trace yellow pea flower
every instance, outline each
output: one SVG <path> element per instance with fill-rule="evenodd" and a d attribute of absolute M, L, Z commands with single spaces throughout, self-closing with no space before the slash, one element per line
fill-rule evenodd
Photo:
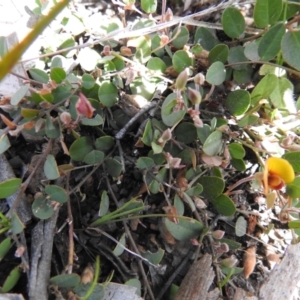
<path fill-rule="evenodd" d="M 295 177 L 294 170 L 290 163 L 286 160 L 282 158 L 272 157 L 271 157 L 266 160 L 265 167 L 263 175 L 263 182 L 265 190 L 265 192 L 266 196 L 269 192 L 269 188 L 274 190 L 278 190 L 282 188 L 283 186 L 292 182 L 293 182 Z"/>

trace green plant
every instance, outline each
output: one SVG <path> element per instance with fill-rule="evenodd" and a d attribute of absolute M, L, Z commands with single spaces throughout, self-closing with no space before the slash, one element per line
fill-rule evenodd
<path fill-rule="evenodd" d="M 97 38 L 91 45 L 97 44 L 99 48 L 91 48 L 90 42 L 79 47 L 74 36 L 67 34 L 63 41 L 56 41 L 56 48 L 50 46 L 40 60 L 44 68 L 30 68 L 31 80 L 13 95 L 6 115 L 0 115 L 6 126 L 1 132 L 0 153 L 5 153 L 10 147 L 10 137 L 21 133 L 45 137 L 52 143 L 56 141 L 60 148 L 69 159 L 69 163 L 60 163 L 55 154 L 48 152 L 41 158 L 46 182 L 32 204 L 32 212 L 38 219 L 49 219 L 63 204 L 69 205 L 69 217 L 72 217 L 69 197 L 78 191 L 83 201 L 86 196 L 80 190 L 91 175 L 108 174 L 111 182 L 121 183 L 127 172 L 128 165 L 141 175 L 143 185 L 138 194 L 161 195 L 166 207 L 164 212 L 153 214 L 145 213 L 145 206 L 138 196 L 129 198 L 125 204 L 112 203 L 113 193 L 107 185 L 101 195 L 99 214 L 88 226 L 95 228 L 109 223 L 148 218 L 162 218 L 162 224 L 175 240 L 197 240 L 199 245 L 214 229 L 204 217 L 208 210 L 230 218 L 238 213 L 247 214 L 233 197 L 242 192 L 236 189 L 239 185 L 251 180 L 258 193 L 267 197 L 267 207 L 272 209 L 276 200 L 280 204 L 281 212 L 278 217 L 297 233 L 300 226 L 299 216 L 294 215 L 299 206 L 299 133 L 297 128 L 300 124 L 297 113 L 299 101 L 295 104 L 293 99 L 294 79 L 300 77 L 300 33 L 291 26 L 298 17 L 299 6 L 289 1 L 256 0 L 253 13 L 255 27 L 248 28 L 240 10 L 225 3 L 218 5 L 216 9 L 222 11 L 221 25 L 217 29 L 223 31 L 226 36 L 220 41 L 211 28 L 215 24 L 207 24 L 196 21 L 193 15 L 181 18 L 173 16 L 170 10 L 162 12 L 161 23 L 157 25 L 151 15 L 157 12 L 157 1 L 141 1 L 140 6 L 134 1 L 115 2 L 126 11 L 131 9 L 142 16 L 133 22 L 130 31 L 123 29 L 121 23 L 114 20 L 101 26 L 102 37 Z M 271 174 L 264 162 L 270 157 L 279 156 L 288 161 L 296 176 L 292 182 L 286 182 L 286 194 L 278 192 L 265 193 L 266 180 L 253 172 L 249 175 L 249 153 L 253 154 L 255 162 Z M 141 133 L 135 145 L 142 148 L 141 153 L 125 162 L 129 155 L 122 150 L 128 146 L 125 136 L 133 127 L 128 126 L 142 121 Z M 24 193 L 26 188 L 18 177 L 0 182 L 0 197 L 5 198 L 17 191 Z M 84 180 L 71 188 L 52 181 L 70 177 L 82 169 L 91 170 Z M 242 271 L 226 264 L 221 256 L 216 259 L 224 263 L 220 270 L 225 276 L 219 284 L 220 288 L 226 284 L 232 275 Z M 20 56 L 22 50 L 12 49 L 1 61 L 5 73 L 15 61 L 11 56 Z M 9 229 L 16 215 L 10 219 L 0 214 L 3 233 Z M 220 242 L 235 250 L 242 246 L 238 242 L 223 238 Z M 236 221 L 240 238 L 246 234 L 245 221 Z M 68 67 L 75 54 L 80 69 L 69 72 Z M 149 262 L 159 263 L 164 252 L 160 248 L 155 259 L 148 253 Z M 80 277 L 73 274 L 62 277 L 73 282 L 68 287 L 77 285 Z M 151 109 L 156 110 L 147 121 L 144 114 Z M 23 229 L 19 220 L 15 235 Z M 57 10 L 67 3 L 60 2 Z M 77 18 L 83 29 L 84 21 Z M 236 179 L 242 173 L 246 178 Z M 217 101 L 218 90 L 222 95 Z M 62 20 L 61 31 L 65 27 Z M 31 95 L 25 96 L 30 89 Z M 50 15 L 45 22 L 55 15 Z"/>

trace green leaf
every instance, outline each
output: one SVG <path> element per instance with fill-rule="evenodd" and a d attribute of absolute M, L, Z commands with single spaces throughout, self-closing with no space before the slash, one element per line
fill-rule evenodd
<path fill-rule="evenodd" d="M 245 21 L 243 16 L 239 10 L 237 8 L 233 7 L 230 7 L 226 8 L 222 15 L 222 23 L 223 29 L 227 36 L 228 36 L 232 38 L 237 38 L 244 32 L 245 28 Z"/>
<path fill-rule="evenodd" d="M 248 60 L 244 53 L 244 47 L 240 46 L 236 46 L 238 47 L 234 47 L 230 48 L 229 53 L 228 62 L 229 64 L 233 64 L 243 62 L 247 62 Z M 234 69 L 235 70 L 243 70 L 247 69 L 247 65 L 245 64 L 237 64 L 230 67 Z"/>
<path fill-rule="evenodd" d="M 2 241 L 0 245 L 0 262 L 3 259 L 10 249 L 12 245 L 12 239 L 8 237 Z"/>
<path fill-rule="evenodd" d="M 210 63 L 215 63 L 213 62 L 219 61 L 223 63 L 224 63 L 227 61 L 229 54 L 229 49 L 227 45 L 223 44 L 218 44 L 220 45 L 216 45 L 209 53 L 208 58 Z"/>
<path fill-rule="evenodd" d="M 291 229 L 299 229 L 300 227 L 300 220 L 294 220 L 289 222 L 288 223 L 288 227 Z"/>
<path fill-rule="evenodd" d="M 211 129 L 209 125 L 208 124 L 204 124 L 202 128 L 197 128 L 197 133 L 198 137 L 200 140 L 203 145 L 204 143 L 210 134 L 211 133 Z"/>
<path fill-rule="evenodd" d="M 46 72 L 36 68 L 32 68 L 28 70 L 30 71 L 29 72 L 32 78 L 37 81 L 43 83 L 48 83 L 50 79 L 47 73 Z"/>
<path fill-rule="evenodd" d="M 292 183 L 287 185 L 286 189 L 287 193 L 291 198 L 295 199 L 300 197 L 300 177 L 296 177 Z"/>
<path fill-rule="evenodd" d="M 46 125 L 45 130 L 47 137 L 53 139 L 57 138 L 61 135 L 60 126 L 59 128 L 59 123 L 56 121 L 52 120 L 51 116 L 47 113 L 46 116 Z"/>
<path fill-rule="evenodd" d="M 109 198 L 107 194 L 107 191 L 104 190 L 102 193 L 101 198 L 99 213 L 98 215 L 101 217 L 107 214 L 109 209 Z"/>
<path fill-rule="evenodd" d="M 121 173 L 122 169 L 122 164 L 118 161 L 117 160 L 112 158 L 109 158 L 105 160 L 107 168 L 108 173 L 114 178 L 118 178 Z"/>
<path fill-rule="evenodd" d="M 194 44 L 200 44 L 205 50 L 209 51 L 216 46 L 219 42 L 216 38 L 215 36 L 210 29 L 203 27 L 198 27 L 195 34 L 194 39 Z"/>
<path fill-rule="evenodd" d="M 10 196 L 16 192 L 21 185 L 22 180 L 18 178 L 12 178 L 0 183 L 0 198 L 6 198 Z"/>
<path fill-rule="evenodd" d="M 252 61 L 259 61 L 260 59 L 260 57 L 258 53 L 258 50 L 260 39 L 257 39 L 251 42 L 246 45 L 245 44 L 244 54 L 246 58 Z"/>
<path fill-rule="evenodd" d="M 116 86 L 112 83 L 108 82 L 104 82 L 100 87 L 99 89 L 98 96 L 99 99 L 102 104 L 107 107 L 112 107 L 118 100 L 118 92 Z"/>
<path fill-rule="evenodd" d="M 239 159 L 233 158 L 231 160 L 232 167 L 233 166 L 236 170 L 241 172 L 246 170 L 246 167 L 245 163 L 243 159 Z"/>
<path fill-rule="evenodd" d="M 174 29 L 173 33 L 172 34 L 172 38 L 176 37 L 172 42 L 172 44 L 175 48 L 180 49 L 184 47 L 187 43 L 189 39 L 189 33 L 188 29 L 184 26 L 181 26 L 179 30 L 179 35 L 178 32 L 178 28 Z"/>
<path fill-rule="evenodd" d="M 175 132 L 174 132 L 176 136 L 178 141 L 187 144 L 192 143 L 197 137 L 197 132 L 196 128 L 193 123 L 187 122 L 182 122 L 175 128 Z"/>
<path fill-rule="evenodd" d="M 228 97 L 226 98 L 225 105 L 232 115 L 237 116 L 239 116 L 245 113 L 248 109 L 250 105 L 251 101 L 250 95 L 249 92 L 241 89 L 240 90 L 236 90 L 229 93 Z"/>
<path fill-rule="evenodd" d="M 44 164 L 44 172 L 46 177 L 50 180 L 54 180 L 60 177 L 59 171 L 57 165 L 54 155 L 48 154 L 46 160 Z"/>
<path fill-rule="evenodd" d="M 124 252 L 124 248 L 126 243 L 126 235 L 124 232 L 119 240 L 119 243 L 121 244 L 117 244 L 113 251 L 113 252 L 115 256 L 119 256 Z"/>
<path fill-rule="evenodd" d="M 47 185 L 45 188 L 45 192 L 49 195 L 52 201 L 54 201 L 58 202 L 62 204 L 68 201 L 68 193 L 62 188 L 58 186 L 54 185 Z"/>
<path fill-rule="evenodd" d="M 157 6 L 157 0 L 141 0 L 141 6 L 143 10 L 144 11 L 149 14 L 154 13 L 156 12 Z"/>
<path fill-rule="evenodd" d="M 148 187 L 150 192 L 153 194 L 156 194 L 162 190 L 161 186 L 161 182 L 165 182 L 167 173 L 167 169 L 163 167 L 163 168 L 160 169 L 157 175 L 156 175 L 154 180 L 152 180 Z"/>
<path fill-rule="evenodd" d="M 2 154 L 7 150 L 9 149 L 11 145 L 9 140 L 6 134 L 2 134 L 2 130 L 0 130 L 0 135 L 1 133 L 0 140 L 0 154 Z M 1 191 L 0 193 L 1 195 Z"/>
<path fill-rule="evenodd" d="M 286 28 L 285 28 L 284 24 L 280 23 L 275 25 L 271 28 L 265 33 L 260 41 L 258 48 L 258 53 L 262 61 L 268 61 L 272 59 L 277 55 L 280 50 L 281 44 L 282 39 L 285 33 Z"/>
<path fill-rule="evenodd" d="M 103 124 L 103 118 L 98 114 L 93 118 L 82 118 L 81 122 L 83 125 L 90 126 L 98 126 Z"/>
<path fill-rule="evenodd" d="M 141 36 L 131 39 L 127 42 L 127 46 L 130 47 L 134 47 L 136 48 L 136 52 L 133 58 L 133 60 L 138 62 L 142 64 L 144 64 L 150 59 L 151 55 L 151 40 L 149 36 Z"/>
<path fill-rule="evenodd" d="M 197 184 L 195 185 L 186 191 L 186 195 L 187 194 L 190 196 L 196 196 L 200 195 L 203 191 L 203 189 L 202 185 L 198 184 L 200 183 L 195 183 Z"/>
<path fill-rule="evenodd" d="M 178 216 L 182 216 L 184 213 L 184 204 L 182 199 L 176 194 L 175 193 L 174 204 L 174 205 L 177 211 Z"/>
<path fill-rule="evenodd" d="M 61 55 L 57 55 L 57 56 L 52 57 L 51 64 L 51 68 L 57 67 L 62 68 L 63 66 L 63 60 L 64 60 L 66 59 L 62 56 Z"/>
<path fill-rule="evenodd" d="M 258 116 L 254 115 L 247 115 L 245 116 L 241 119 L 238 121 L 238 125 L 239 127 L 243 127 L 254 124 L 259 118 Z"/>
<path fill-rule="evenodd" d="M 20 219 L 18 215 L 14 212 L 12 213 L 11 222 L 11 229 L 13 234 L 16 235 L 22 232 L 25 227 L 25 226 Z"/>
<path fill-rule="evenodd" d="M 141 255 L 145 258 L 150 262 L 153 264 L 158 265 L 161 261 L 164 255 L 165 251 L 163 249 L 159 248 L 157 252 L 153 253 L 149 251 L 149 250 L 145 252 L 141 252 Z"/>
<path fill-rule="evenodd" d="M 60 45 L 57 49 L 59 50 L 71 47 L 74 47 L 75 45 L 75 40 L 73 38 L 69 38 L 62 43 Z M 67 51 L 62 54 L 65 55 L 66 55 Z"/>
<path fill-rule="evenodd" d="M 264 76 L 256 86 L 252 92 L 251 95 L 251 103 L 252 105 L 256 105 L 261 99 L 268 99 L 271 94 L 278 84 L 278 77 L 273 74 L 266 74 L 268 75 Z"/>
<path fill-rule="evenodd" d="M 24 97 L 27 93 L 29 89 L 30 85 L 29 84 L 25 84 L 25 85 L 20 87 L 14 94 L 11 99 L 10 102 L 13 105 L 18 105 L 19 103 Z"/>
<path fill-rule="evenodd" d="M 264 28 L 275 23 L 279 18 L 281 14 L 282 8 L 282 0 L 257 0 L 254 9 L 254 19 L 256 26 L 260 28 Z"/>
<path fill-rule="evenodd" d="M 80 282 L 80 276 L 77 274 L 61 274 L 63 275 L 58 275 L 49 279 L 50 283 L 56 285 L 61 288 L 71 288 L 77 286 Z"/>
<path fill-rule="evenodd" d="M 155 165 L 153 160 L 151 158 L 147 157 L 140 157 L 139 159 L 138 157 L 137 164 L 137 168 L 141 169 L 141 170 L 150 168 Z"/>
<path fill-rule="evenodd" d="M 228 145 L 229 152 L 231 156 L 232 157 L 238 159 L 242 159 L 245 155 L 245 150 L 241 144 L 237 143 L 232 143 Z"/>
<path fill-rule="evenodd" d="M 87 164 L 97 164 L 101 163 L 104 159 L 105 156 L 103 152 L 98 150 L 93 150 L 90 152 L 85 156 L 83 161 Z"/>
<path fill-rule="evenodd" d="M 186 51 L 182 50 L 179 50 L 175 52 L 172 58 L 172 64 L 175 70 L 179 73 L 183 71 L 184 69 L 192 66 L 192 60 Z"/>
<path fill-rule="evenodd" d="M 153 141 L 153 135 L 152 124 L 151 119 L 149 119 L 146 124 L 143 134 L 142 141 L 145 145 L 150 146 L 151 146 L 151 142 Z"/>
<path fill-rule="evenodd" d="M 55 67 L 51 69 L 50 74 L 50 78 L 56 82 L 57 84 L 61 84 L 66 77 L 66 72 L 61 68 Z"/>
<path fill-rule="evenodd" d="M 80 138 L 74 141 L 69 150 L 71 159 L 72 159 L 75 161 L 83 161 L 83 160 L 87 154 L 91 152 L 93 149 L 93 143 L 90 137 L 80 137 Z"/>
<path fill-rule="evenodd" d="M 293 94 L 294 88 L 293 84 L 287 78 L 281 77 L 279 78 L 278 79 L 278 83 L 276 87 L 273 91 L 270 96 L 270 99 L 275 108 L 286 109 L 289 111 L 293 111 L 294 109 L 294 99 L 290 96 Z M 289 102 L 290 104 L 292 100 L 292 110 L 290 106 L 289 108 Z"/>
<path fill-rule="evenodd" d="M 281 43 L 282 54 L 285 61 L 291 66 L 297 69 L 298 70 L 300 70 L 300 31 L 289 31 L 285 33 Z"/>
<path fill-rule="evenodd" d="M 226 77 L 226 73 L 225 68 L 223 63 L 219 61 L 215 62 L 209 67 L 209 68 L 206 75 L 206 81 L 213 85 L 219 85 L 224 82 L 224 81 Z"/>
<path fill-rule="evenodd" d="M 47 200 L 45 197 L 41 196 L 34 200 L 34 201 L 32 205 L 32 211 L 35 217 L 39 218 L 40 219 L 46 219 L 50 218 L 53 214 L 54 213 L 54 209 L 52 205 L 51 206 L 51 201 Z"/>
<path fill-rule="evenodd" d="M 227 196 L 223 194 L 221 196 L 220 194 L 217 198 L 211 199 L 211 201 L 214 206 L 219 213 L 224 215 L 225 216 L 232 216 L 236 212 L 236 208 L 232 200 Z"/>
<path fill-rule="evenodd" d="M 161 59 L 157 57 L 154 57 L 150 58 L 147 64 L 147 68 L 151 70 L 158 71 L 162 73 L 164 73 L 167 67 L 164 61 Z"/>
<path fill-rule="evenodd" d="M 183 241 L 189 240 L 195 238 L 196 238 L 200 235 L 203 228 L 203 224 L 194 219 L 185 217 L 186 218 L 180 218 L 178 223 L 174 223 L 170 221 L 167 217 L 164 221 L 167 229 L 176 240 Z"/>
<path fill-rule="evenodd" d="M 94 87 L 95 83 L 95 79 L 89 74 L 83 74 L 82 79 L 82 87 L 86 89 L 92 89 Z"/>
<path fill-rule="evenodd" d="M 235 230 L 236 236 L 240 237 L 244 236 L 247 232 L 247 223 L 246 219 L 242 216 L 239 216 L 237 220 L 235 226 Z"/>
<path fill-rule="evenodd" d="M 17 266 L 10 272 L 3 285 L 1 289 L 2 294 L 3 293 L 6 293 L 13 289 L 13 288 L 17 283 L 21 275 L 21 271 L 20 266 Z"/>
<path fill-rule="evenodd" d="M 110 150 L 113 146 L 115 142 L 114 138 L 110 136 L 103 136 L 96 139 L 95 144 L 96 149 L 102 151 L 106 151 Z"/>
<path fill-rule="evenodd" d="M 223 192 L 225 185 L 224 181 L 220 178 L 215 176 L 203 176 L 199 178 L 198 182 L 202 185 L 203 189 L 202 196 L 209 199 L 213 199 L 216 198 Z"/>
<path fill-rule="evenodd" d="M 177 95 L 174 93 L 172 93 L 166 97 L 163 103 L 161 111 L 162 121 L 163 119 L 164 124 L 170 127 L 174 126 L 177 123 L 183 118 L 186 112 L 185 110 L 174 111 L 174 109 L 177 103 Z"/>
<path fill-rule="evenodd" d="M 217 155 L 221 150 L 223 142 L 222 141 L 222 134 L 219 130 L 212 132 L 205 141 L 203 145 L 203 152 L 208 155 L 211 156 Z"/>
<path fill-rule="evenodd" d="M 295 172 L 300 172 L 300 152 L 288 152 L 283 155 L 282 158 L 286 159 L 292 166 Z"/>
<path fill-rule="evenodd" d="M 23 118 L 31 119 L 32 118 L 36 117 L 40 112 L 41 111 L 37 109 L 23 108 L 22 106 L 21 110 L 21 114 Z"/>
<path fill-rule="evenodd" d="M 221 239 L 219 239 L 218 242 L 222 243 L 226 243 L 229 247 L 230 250 L 234 250 L 241 249 L 242 246 L 241 243 L 239 243 L 231 239 L 223 238 Z"/>

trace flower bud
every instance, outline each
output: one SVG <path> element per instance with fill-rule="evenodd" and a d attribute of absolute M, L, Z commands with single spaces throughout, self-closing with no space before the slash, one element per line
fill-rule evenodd
<path fill-rule="evenodd" d="M 166 46 L 164 45 L 168 44 L 169 40 L 169 37 L 167 35 L 163 34 L 160 36 L 160 46 Z"/>
<path fill-rule="evenodd" d="M 132 56 L 132 51 L 129 47 L 123 46 L 120 48 L 120 53 L 125 56 L 128 56 L 126 57 Z"/>
<path fill-rule="evenodd" d="M 202 85 L 203 85 L 205 81 L 205 76 L 201 73 L 199 73 L 194 76 L 194 80 L 195 84 Z"/>
<path fill-rule="evenodd" d="M 70 113 L 66 112 L 62 112 L 60 115 L 60 119 L 64 126 L 65 125 L 69 125 L 71 123 L 72 119 Z"/>
<path fill-rule="evenodd" d="M 171 9 L 169 8 L 168 8 L 165 15 L 165 19 L 167 22 L 172 20 L 173 18 L 173 13 Z"/>
<path fill-rule="evenodd" d="M 225 233 L 224 231 L 220 230 L 216 230 L 212 232 L 212 237 L 215 239 L 222 239 Z"/>
<path fill-rule="evenodd" d="M 193 105 L 198 104 L 200 104 L 202 99 L 202 97 L 199 91 L 195 89 L 193 89 L 189 87 L 188 90 L 188 97 L 190 101 L 191 101 Z"/>
<path fill-rule="evenodd" d="M 178 76 L 175 83 L 175 86 L 178 90 L 183 91 L 185 88 L 188 78 L 188 70 L 187 68 L 181 72 Z"/>
<path fill-rule="evenodd" d="M 105 45 L 103 49 L 102 54 L 105 56 L 109 56 L 111 54 L 111 50 L 109 45 Z"/>
<path fill-rule="evenodd" d="M 159 143 L 163 143 L 170 140 L 172 137 L 172 133 L 170 129 L 169 128 L 167 129 L 163 132 L 161 136 L 158 140 Z"/>
<path fill-rule="evenodd" d="M 81 93 L 79 93 L 79 98 L 76 104 L 76 107 L 77 113 L 83 116 L 88 118 L 92 118 L 93 117 L 93 113 L 95 110 L 92 106 L 88 99 Z"/>

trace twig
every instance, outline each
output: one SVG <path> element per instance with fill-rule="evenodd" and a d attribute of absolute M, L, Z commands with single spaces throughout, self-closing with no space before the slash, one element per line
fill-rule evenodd
<path fill-rule="evenodd" d="M 193 253 L 192 251 L 189 251 L 187 255 L 184 258 L 179 264 L 172 274 L 171 275 L 164 284 L 162 288 L 161 288 L 159 293 L 156 297 L 156 300 L 161 300 L 164 295 L 166 291 L 173 282 L 176 277 L 180 272 L 184 266 L 185 266 L 187 262 L 191 257 Z"/>
<path fill-rule="evenodd" d="M 155 107 L 158 103 L 157 101 L 154 101 L 150 103 L 141 108 L 139 112 L 129 120 L 129 121 L 115 136 L 116 139 L 118 140 L 123 139 L 124 136 L 127 131 L 131 125 L 132 125 L 146 112 Z"/>

